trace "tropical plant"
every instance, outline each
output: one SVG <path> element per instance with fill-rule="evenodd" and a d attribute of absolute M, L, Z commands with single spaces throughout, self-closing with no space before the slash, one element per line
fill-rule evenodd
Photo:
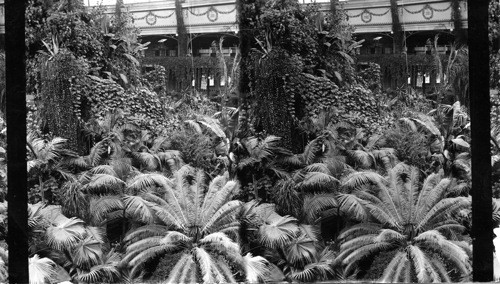
<path fill-rule="evenodd" d="M 429 149 L 430 153 L 439 166 L 445 170 L 445 174 L 453 176 L 462 179 L 470 179 L 470 140 L 469 136 L 470 128 L 469 117 L 464 107 L 458 101 L 451 105 L 440 105 L 435 109 L 430 111 L 427 115 L 417 113 L 417 117 L 404 117 L 399 120 L 411 131 L 424 133 L 428 140 Z"/>
<path fill-rule="evenodd" d="M 69 280 L 75 280 L 89 282 L 102 282 L 118 280 L 119 274 L 118 268 L 119 256 L 111 250 L 106 255 L 105 236 L 101 228 L 88 226 L 80 219 L 74 217 L 68 218 L 62 214 L 60 206 L 48 206 L 38 203 L 28 207 L 28 222 L 31 238 L 30 250 L 33 254 L 30 268 L 36 275 L 33 280 L 38 279 L 42 284 L 46 280 L 59 282 Z M 46 257 L 39 258 L 37 253 Z"/>
<path fill-rule="evenodd" d="M 434 53 L 437 75 L 442 85 L 438 91 L 438 102 L 443 103 L 443 99 L 461 102 L 464 105 L 469 106 L 469 57 L 468 48 L 464 46 L 462 47 L 454 45 L 447 60 L 446 68 L 444 70 L 443 65 L 444 65 L 438 52 L 438 40 L 439 36 L 437 35 L 434 40 Z"/>
<path fill-rule="evenodd" d="M 9 281 L 8 280 L 8 250 L 4 247 L 6 244 L 3 240 L 2 245 L 1 247 L 0 245 L 0 281 L 5 282 Z"/>
<path fill-rule="evenodd" d="M 259 205 L 255 200 L 245 204 L 240 217 L 244 222 L 246 230 L 250 231 L 254 230 L 258 232 L 258 236 L 253 245 L 253 249 L 259 250 L 263 251 L 264 256 L 273 264 L 283 271 L 283 277 L 293 281 L 309 282 L 332 279 L 335 273 L 333 267 L 333 252 L 329 246 L 324 246 L 319 239 L 319 232 L 316 226 L 299 223 L 297 219 L 291 216 L 281 216 L 275 212 L 274 204 L 263 203 Z M 279 281 L 284 279 L 277 278 L 268 280 L 275 281 Z M 311 199 L 306 202 L 306 204 L 315 203 Z M 305 209 L 313 210 L 316 208 L 308 208 L 305 204 Z M 313 216 L 315 212 L 308 212 L 307 214 Z M 317 196 L 317 198 L 325 198 L 325 196 Z"/>
<path fill-rule="evenodd" d="M 326 149 L 324 145 L 323 137 L 318 137 L 307 144 L 303 153 L 297 154 L 283 158 L 281 162 L 291 170 L 291 173 L 278 181 L 273 189 L 273 200 L 277 206 L 277 211 L 282 214 L 288 214 L 297 217 L 301 215 L 304 199 L 307 194 L 331 192 L 339 185 L 339 180 L 333 176 L 331 169 L 336 169 L 337 164 L 325 158 L 325 153 Z"/>
<path fill-rule="evenodd" d="M 265 137 L 253 136 L 241 139 L 241 148 L 237 155 L 235 155 L 235 163 L 237 167 L 237 174 L 240 179 L 250 176 L 253 189 L 253 198 L 267 200 L 267 190 L 264 195 L 260 194 L 258 185 L 260 181 L 264 182 L 270 188 L 269 177 L 286 178 L 289 174 L 279 163 L 279 158 L 290 156 L 291 152 L 281 147 L 280 144 L 281 139 L 282 138 L 270 135 Z"/>
<path fill-rule="evenodd" d="M 161 187 L 164 193 L 148 200 L 151 213 L 149 220 L 144 220 L 147 224 L 130 232 L 125 239 L 128 243 L 123 263 L 132 269 L 131 275 L 136 274 L 147 261 L 157 256 L 181 252 L 181 257 L 170 272 L 167 283 L 194 282 L 202 281 L 206 283 L 223 282 L 236 282 L 230 267 L 235 266 L 246 276 L 248 281 L 254 281 L 263 276 L 265 271 L 265 259 L 249 255 L 242 257 L 239 245 L 236 241 L 239 224 L 236 219 L 236 215 L 241 205 L 240 201 L 230 199 L 237 193 L 239 186 L 236 181 L 228 179 L 228 175 L 219 176 L 212 180 L 207 188 L 205 175 L 202 170 L 196 170 L 188 166 L 183 166 L 174 176 L 173 181 L 163 177 L 156 186 Z"/>
<path fill-rule="evenodd" d="M 30 151 L 30 153 L 27 164 L 27 171 L 30 175 L 38 178 L 38 184 L 42 202 L 46 202 L 46 197 L 44 183 L 47 180 L 52 176 L 56 175 L 66 180 L 69 176 L 69 175 L 62 162 L 65 157 L 74 155 L 71 151 L 67 150 L 66 145 L 67 139 L 57 137 L 50 139 L 36 137 L 35 133 L 31 132 L 27 138 L 27 147 Z"/>
<path fill-rule="evenodd" d="M 388 180 L 380 180 L 369 183 L 360 183 L 359 189 L 356 193 L 369 213 L 367 221 L 348 227 L 339 237 L 340 251 L 335 261 L 343 265 L 347 274 L 351 273 L 355 268 L 359 267 L 360 261 L 372 257 L 376 258 L 378 252 L 395 251 L 394 257 L 387 263 L 380 280 L 386 282 L 408 282 L 455 281 L 468 278 L 471 271 L 470 256 L 472 251 L 461 235 L 466 228 L 456 220 L 457 216 L 468 210 L 470 206 L 470 199 L 465 197 L 445 198 L 451 182 L 449 178 L 443 178 L 441 174 L 432 174 L 427 177 L 420 188 L 419 172 L 417 168 L 400 163 L 390 171 Z"/>

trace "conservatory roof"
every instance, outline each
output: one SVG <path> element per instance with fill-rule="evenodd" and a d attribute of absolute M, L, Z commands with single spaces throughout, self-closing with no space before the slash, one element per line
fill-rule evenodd
<path fill-rule="evenodd" d="M 234 33 L 238 31 L 235 0 L 185 0 L 182 4 L 185 11 L 187 28 L 189 33 Z M 453 30 L 454 26 L 452 18 L 451 0 L 406 0 L 397 2 L 402 26 L 404 31 L 432 31 Z M 175 1 L 171 0 L 123 0 L 127 10 L 131 13 L 137 27 L 141 29 L 141 35 L 161 35 L 176 34 Z M 390 11 L 390 0 L 340 0 L 347 14 L 349 23 L 355 28 L 355 33 L 388 33 L 392 31 L 392 19 Z M 102 5 L 107 6 L 109 15 L 113 13 L 116 0 L 84 0 L 85 5 Z M 322 10 L 326 11 L 330 9 L 330 0 L 296 0 L 305 4 L 315 2 L 320 4 Z M 467 29 L 467 1 L 460 1 L 460 7 L 463 27 Z M 0 0 L 0 33 L 5 33 L 3 6 L 4 0 Z"/>

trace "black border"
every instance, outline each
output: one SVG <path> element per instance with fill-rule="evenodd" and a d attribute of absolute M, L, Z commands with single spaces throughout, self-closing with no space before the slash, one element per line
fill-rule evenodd
<path fill-rule="evenodd" d="M 470 106 L 471 122 L 471 140 L 472 176 L 472 229 L 471 236 L 473 240 L 473 282 L 479 282 L 493 281 L 493 253 L 494 249 L 493 242 L 492 202 L 490 148 L 490 110 L 489 85 L 489 65 L 488 12 L 489 0 L 468 0 L 468 21 L 469 71 Z"/>
<path fill-rule="evenodd" d="M 7 195 L 8 207 L 8 234 L 7 239 L 9 252 L 8 261 L 9 283 L 28 283 L 28 256 L 27 193 L 26 140 L 26 79 L 25 38 L 25 14 L 26 2 L 21 0 L 5 0 L 5 31 L 6 85 L 6 92 L 7 144 L 7 152 L 8 156 L 7 169 L 8 191 Z"/>

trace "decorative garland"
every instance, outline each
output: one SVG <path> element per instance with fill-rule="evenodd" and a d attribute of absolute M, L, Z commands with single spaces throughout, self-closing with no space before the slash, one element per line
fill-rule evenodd
<path fill-rule="evenodd" d="M 422 13 L 423 17 L 428 20 L 432 18 L 434 14 L 434 12 L 443 12 L 447 11 L 451 8 L 452 4 L 450 4 L 447 8 L 441 9 L 435 8 L 428 4 L 426 4 L 423 8 L 417 11 L 411 11 L 409 10 L 405 7 L 403 7 L 405 11 L 411 14 L 417 14 Z M 377 16 L 379 17 L 384 16 L 390 12 L 390 9 L 382 13 L 375 13 L 367 9 L 364 9 L 364 10 L 357 14 L 352 15 L 348 14 L 346 15 L 350 18 L 354 18 L 361 17 L 361 19 L 364 23 L 368 23 L 371 22 L 373 16 Z"/>
<path fill-rule="evenodd" d="M 189 13 L 195 16 L 202 16 L 206 15 L 208 19 L 210 22 L 214 22 L 218 20 L 218 15 L 221 14 L 229 14 L 235 11 L 236 9 L 236 4 L 235 6 L 232 10 L 228 11 L 221 11 L 217 9 L 213 6 L 210 6 L 205 12 L 199 13 L 195 13 L 192 8 L 187 10 L 189 11 Z"/>
<path fill-rule="evenodd" d="M 346 15 L 350 18 L 356 18 L 361 16 L 362 15 L 367 13 L 368 14 L 372 16 L 385 16 L 388 12 L 389 14 L 390 9 L 382 13 L 376 13 L 372 12 L 367 9 L 364 9 L 363 11 L 358 14 L 354 15 L 350 15 L 348 14 Z"/>
<path fill-rule="evenodd" d="M 151 11 L 149 11 L 145 16 L 139 17 L 133 17 L 133 20 L 136 21 L 146 19 L 146 23 L 149 25 L 155 25 L 157 21 L 157 18 L 164 19 L 169 18 L 175 14 L 175 11 L 173 11 L 168 15 L 164 16 L 158 15 L 154 13 Z"/>
<path fill-rule="evenodd" d="M 203 16 L 208 14 L 210 10 L 217 12 L 215 13 L 225 14 L 229 14 L 235 11 L 236 9 L 236 4 L 235 6 L 232 10 L 228 11 L 221 11 L 214 7 L 215 6 L 210 6 L 205 12 L 201 13 L 197 13 L 193 12 L 193 8 L 188 9 L 189 13 L 195 16 Z"/>
<path fill-rule="evenodd" d="M 450 4 L 447 8 L 443 9 L 441 9 L 433 8 L 431 5 L 427 4 L 421 9 L 417 11 L 412 11 L 408 10 L 405 6 L 404 9 L 405 11 L 411 14 L 416 14 L 424 12 L 424 10 L 430 9 L 433 12 L 444 12 L 450 9 L 452 5 L 451 2 Z"/>

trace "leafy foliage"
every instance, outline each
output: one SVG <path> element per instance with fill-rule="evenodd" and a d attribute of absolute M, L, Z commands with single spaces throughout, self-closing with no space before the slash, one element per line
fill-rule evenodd
<path fill-rule="evenodd" d="M 150 224 L 138 228 L 129 233 L 125 240 L 129 242 L 123 262 L 129 266 L 133 267 L 132 274 L 147 260 L 153 257 L 166 254 L 182 252 L 182 254 L 170 273 L 167 282 L 190 282 L 197 281 L 199 271 L 202 282 L 234 282 L 233 274 L 227 260 L 238 264 L 245 272 L 249 263 L 245 262 L 239 251 L 239 245 L 234 239 L 238 230 L 239 224 L 236 220 L 236 215 L 241 203 L 230 198 L 239 190 L 237 182 L 227 179 L 227 176 L 217 176 L 206 188 L 204 172 L 185 166 L 176 173 L 173 181 L 163 184 L 164 196 L 152 201 L 149 206 L 153 211 L 156 218 L 146 222 Z M 257 275 L 261 277 L 266 270 L 259 270 Z"/>
<path fill-rule="evenodd" d="M 362 223 L 349 227 L 339 237 L 341 242 L 340 253 L 335 260 L 345 265 L 346 274 L 352 272 L 359 261 L 383 251 L 397 251 L 387 266 L 380 280 L 392 282 L 416 280 L 420 282 L 451 280 L 453 275 L 449 273 L 449 269 L 456 269 L 459 277 L 468 277 L 470 270 L 470 250 L 467 244 L 461 237 L 461 233 L 465 228 L 454 217 L 459 211 L 470 208 L 470 200 L 464 197 L 450 198 L 445 198 L 450 183 L 450 179 L 444 179 L 438 174 L 427 176 L 420 190 L 419 169 L 399 163 L 391 172 L 387 182 L 382 181 L 376 184 L 375 188 L 357 193 L 370 213 L 370 223 Z M 438 253 L 443 259 L 431 257 L 432 252 Z"/>

